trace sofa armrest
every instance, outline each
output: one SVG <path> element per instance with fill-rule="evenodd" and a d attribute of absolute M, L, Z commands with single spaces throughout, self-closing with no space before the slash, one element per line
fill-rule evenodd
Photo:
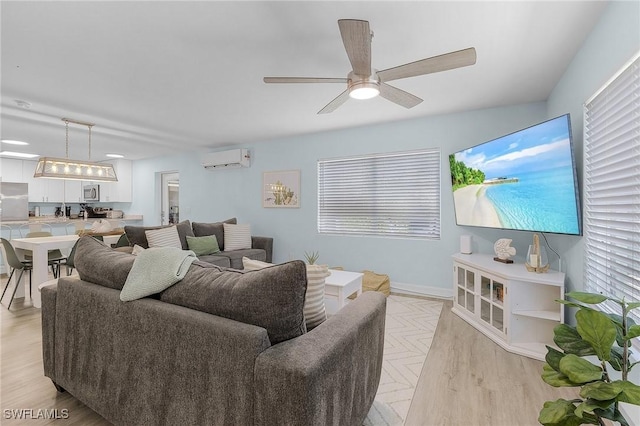
<path fill-rule="evenodd" d="M 306 334 L 271 347 L 257 357 L 255 371 L 255 424 L 272 425 L 280 424 L 321 425 L 330 424 L 361 425 L 373 403 L 380 379 L 384 341 L 386 298 L 380 293 L 367 291 L 322 324 Z"/>
<path fill-rule="evenodd" d="M 273 242 L 273 238 L 269 237 L 251 236 L 252 244 L 251 249 L 264 249 L 266 252 L 266 262 L 272 263 Z"/>
<path fill-rule="evenodd" d="M 42 335 L 42 345 L 43 357 L 44 375 L 55 382 L 55 329 L 57 294 L 57 285 L 45 286 L 41 289 L 41 300 L 42 304 L 41 309 Z"/>

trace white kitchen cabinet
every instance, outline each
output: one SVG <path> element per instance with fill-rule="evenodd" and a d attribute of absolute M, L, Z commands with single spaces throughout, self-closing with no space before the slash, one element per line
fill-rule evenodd
<path fill-rule="evenodd" d="M 545 345 L 555 346 L 553 342 L 553 330 L 556 325 L 563 323 L 564 315 L 564 305 L 555 301 L 564 298 L 564 286 L 565 274 L 555 271 L 539 274 L 527 271 L 524 265 L 519 263 L 505 264 L 493 260 L 493 256 L 478 254 L 455 254 L 453 258 L 454 303 L 452 311 L 508 351 L 543 361 L 547 352 Z"/>
<path fill-rule="evenodd" d="M 118 182 L 111 183 L 110 190 L 110 201 L 119 202 L 132 202 L 132 165 L 131 160 L 119 159 L 113 163 L 118 177 Z"/>
<path fill-rule="evenodd" d="M 82 181 L 78 180 L 64 180 L 64 197 L 65 203 L 83 203 L 82 185 Z"/>
<path fill-rule="evenodd" d="M 0 165 L 1 177 L 3 182 L 12 182 L 23 183 L 23 174 L 22 165 L 23 161 L 18 159 L 0 158 Z"/>
<path fill-rule="evenodd" d="M 131 160 L 119 159 L 115 161 L 106 161 L 113 164 L 118 180 L 117 182 L 101 182 L 97 181 L 91 183 L 100 185 L 100 202 L 132 202 L 132 167 Z M 85 182 L 85 184 L 89 184 L 89 182 Z"/>
<path fill-rule="evenodd" d="M 23 160 L 23 182 L 28 183 L 28 188 L 29 194 L 28 201 L 36 203 L 41 202 L 61 203 L 64 199 L 64 181 L 58 179 L 36 178 L 33 177 L 34 172 L 37 165 L 37 161 L 31 161 Z"/>

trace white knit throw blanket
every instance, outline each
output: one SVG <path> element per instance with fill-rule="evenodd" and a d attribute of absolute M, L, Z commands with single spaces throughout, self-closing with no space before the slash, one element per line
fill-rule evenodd
<path fill-rule="evenodd" d="M 130 301 L 145 297 L 162 291 L 183 279 L 193 261 L 197 260 L 194 252 L 189 250 L 183 250 L 171 247 L 153 247 L 145 250 L 138 254 L 121 292 L 120 299 L 123 301 Z"/>

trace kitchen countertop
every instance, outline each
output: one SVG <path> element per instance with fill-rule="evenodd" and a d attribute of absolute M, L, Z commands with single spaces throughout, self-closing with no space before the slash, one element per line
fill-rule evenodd
<path fill-rule="evenodd" d="M 52 215 L 52 216 L 30 217 L 27 221 L 23 220 L 19 221 L 2 221 L 2 225 L 20 225 L 30 223 L 37 223 L 60 224 L 73 223 L 85 220 L 80 218 L 76 219 L 72 219 L 60 217 L 56 217 Z M 136 221 L 143 220 L 143 215 L 126 215 L 122 218 L 116 219 L 104 219 L 111 221 Z M 86 222 L 91 222 L 102 218 L 88 218 Z"/>

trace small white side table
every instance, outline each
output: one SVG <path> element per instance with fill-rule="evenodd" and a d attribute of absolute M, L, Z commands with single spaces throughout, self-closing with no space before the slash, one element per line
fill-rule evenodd
<path fill-rule="evenodd" d="M 325 280 L 325 306 L 328 314 L 334 314 L 348 303 L 348 297 L 355 293 L 359 296 L 362 292 L 362 273 L 329 269 L 330 274 Z"/>

